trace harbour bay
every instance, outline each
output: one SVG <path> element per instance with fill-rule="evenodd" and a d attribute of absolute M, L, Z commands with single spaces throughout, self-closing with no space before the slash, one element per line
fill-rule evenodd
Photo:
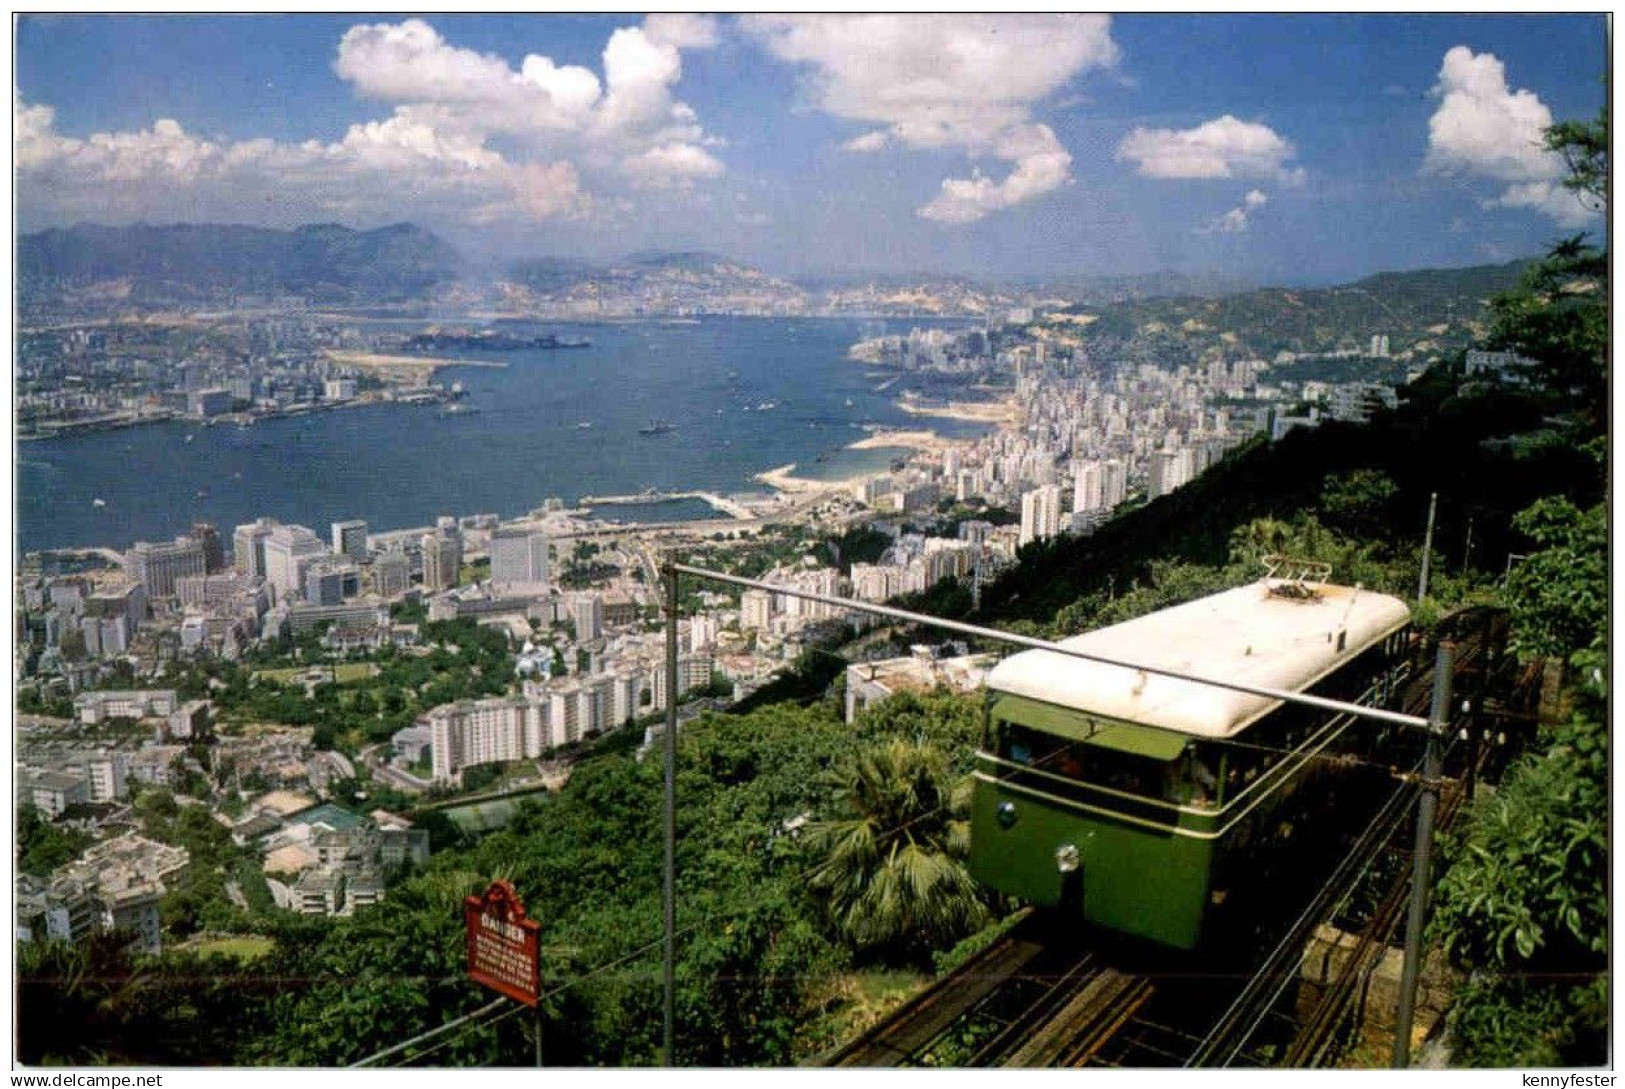
<path fill-rule="evenodd" d="M 460 383 L 467 395 L 451 413 L 434 406 L 374 405 L 263 420 L 249 427 L 180 421 L 27 442 L 17 448 L 17 544 L 22 551 L 87 546 L 127 547 L 136 540 L 167 540 L 201 520 L 226 528 L 266 515 L 322 529 L 333 520 L 362 517 L 377 531 L 429 524 L 439 514 L 493 513 L 514 518 L 557 496 L 569 504 L 583 495 L 695 490 L 729 493 L 763 490 L 753 475 L 794 461 L 806 475 L 828 479 L 884 467 L 876 451 L 846 449 L 874 428 L 918 429 L 923 421 L 894 403 L 910 382 L 879 381 L 845 353 L 861 337 L 939 323 L 913 320 L 707 318 L 696 324 L 547 325 L 545 330 L 592 341 L 588 349 L 474 353 L 478 358 L 509 363 L 505 368 L 446 367 L 437 380 Z M 601 516 L 655 521 L 695 517 L 695 502 L 602 508 Z M 942 436 L 975 436 L 991 425 L 974 421 L 931 419 L 924 422 Z M 657 420 L 671 426 L 664 434 L 639 434 Z"/>

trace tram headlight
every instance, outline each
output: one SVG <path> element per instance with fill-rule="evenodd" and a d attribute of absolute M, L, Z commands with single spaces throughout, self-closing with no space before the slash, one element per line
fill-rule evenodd
<path fill-rule="evenodd" d="M 1078 869 L 1081 861 L 1079 849 L 1075 844 L 1064 844 L 1055 851 L 1055 859 L 1058 871 L 1064 874 L 1073 872 Z"/>
<path fill-rule="evenodd" d="M 1002 829 L 1009 829 L 1016 823 L 1017 817 L 1016 808 L 1012 802 L 1005 801 L 998 804 L 996 811 L 996 818 Z"/>

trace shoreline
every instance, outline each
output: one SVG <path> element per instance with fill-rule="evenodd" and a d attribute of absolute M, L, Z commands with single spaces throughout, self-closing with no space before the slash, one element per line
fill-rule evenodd
<path fill-rule="evenodd" d="M 1019 419 L 1019 407 L 1014 393 L 998 401 L 988 402 L 947 402 L 941 405 L 929 405 L 920 403 L 918 397 L 907 392 L 893 403 L 897 409 L 911 416 L 935 417 L 965 421 L 1007 425 L 1016 423 Z"/>
<path fill-rule="evenodd" d="M 432 381 L 438 370 L 448 367 L 470 367 L 492 369 L 506 369 L 509 365 L 506 361 L 470 360 L 440 357 L 394 355 L 347 349 L 323 349 L 323 355 L 332 362 L 369 372 L 383 381 L 405 386 L 423 386 Z"/>

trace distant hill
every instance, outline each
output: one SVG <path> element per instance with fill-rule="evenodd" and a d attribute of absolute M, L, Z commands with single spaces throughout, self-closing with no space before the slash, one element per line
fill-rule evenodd
<path fill-rule="evenodd" d="M 231 301 L 245 296 L 296 297 L 320 302 L 377 302 L 419 298 L 457 276 L 462 262 L 454 249 L 428 231 L 406 222 L 362 232 L 334 224 L 309 225 L 290 230 L 207 224 L 114 227 L 81 225 L 20 236 L 17 247 L 18 289 L 23 299 L 97 297 L 140 303 Z"/>
<path fill-rule="evenodd" d="M 725 257 L 702 251 L 643 251 L 605 265 L 552 257 L 519 261 L 508 268 L 500 288 L 510 304 L 544 310 L 560 308 L 581 313 L 632 314 L 695 313 L 700 312 L 801 313 L 808 307 L 808 294 L 795 283 Z"/>
<path fill-rule="evenodd" d="M 1383 273 L 1346 285 L 1315 289 L 1264 288 L 1213 298 L 1184 297 L 1139 299 L 1102 306 L 1084 303 L 1065 308 L 1046 330 L 1087 344 L 1092 351 L 1127 362 L 1199 363 L 1212 358 L 1233 359 L 1243 353 L 1270 360 L 1282 353 L 1364 352 L 1375 335 L 1388 336 L 1390 354 L 1399 360 L 1424 357 L 1461 349 L 1484 330 L 1489 298 L 1516 286 L 1528 261 L 1498 265 Z"/>

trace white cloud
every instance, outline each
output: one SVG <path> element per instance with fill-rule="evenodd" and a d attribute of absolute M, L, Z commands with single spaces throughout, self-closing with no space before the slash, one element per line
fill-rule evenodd
<path fill-rule="evenodd" d="M 998 158 L 1017 164 L 1004 181 L 995 183 L 977 173 L 970 179 L 944 179 L 939 195 L 917 212 L 922 217 L 948 223 L 966 223 L 978 220 L 993 212 L 1014 206 L 1056 189 L 1068 180 L 1071 158 L 1047 126 L 1036 124 L 1013 129 L 995 153 Z"/>
<path fill-rule="evenodd" d="M 1269 200 L 1267 193 L 1257 189 L 1251 189 L 1244 195 L 1240 205 L 1222 214 L 1196 230 L 1196 234 L 1238 234 L 1246 232 L 1250 226 L 1252 213 L 1266 205 Z"/>
<path fill-rule="evenodd" d="M 628 161 L 625 170 L 642 184 L 658 187 L 665 186 L 681 186 L 696 179 L 720 176 L 724 171 L 723 165 L 702 148 L 689 144 L 675 143 L 651 149 Z"/>
<path fill-rule="evenodd" d="M 647 16 L 643 25 L 644 33 L 654 41 L 681 49 L 696 49 L 711 48 L 718 43 L 718 35 L 715 19 L 709 16 L 689 13 L 655 13 Z"/>
<path fill-rule="evenodd" d="M 1216 218 L 1203 228 L 1199 228 L 1197 234 L 1211 234 L 1215 233 L 1236 234 L 1245 232 L 1249 224 L 1249 218 L 1247 212 L 1244 208 L 1234 208 Z"/>
<path fill-rule="evenodd" d="M 211 218 L 231 221 L 331 217 L 389 218 L 421 213 L 481 223 L 506 218 L 536 219 L 580 213 L 587 205 L 574 167 L 567 162 L 511 163 L 477 139 L 441 131 L 402 116 L 352 126 L 338 142 L 287 144 L 262 138 L 226 144 L 195 137 L 173 120 L 161 119 L 148 130 L 94 134 L 82 140 L 57 134 L 49 110 L 17 101 L 13 115 L 27 131 L 28 155 L 18 157 L 17 178 L 21 209 L 55 211 L 60 219 Z"/>
<path fill-rule="evenodd" d="M 1544 147 L 1543 132 L 1553 123 L 1549 108 L 1531 90 L 1510 90 L 1503 63 L 1491 53 L 1475 54 L 1466 46 L 1455 46 L 1446 53 L 1433 92 L 1440 104 L 1429 120 L 1429 141 L 1422 172 L 1434 174 L 1459 174 L 1486 178 L 1508 186 L 1501 196 L 1485 202 L 1486 207 L 1525 207 L 1544 213 L 1565 226 L 1580 226 L 1596 215 L 1575 194 L 1560 187 L 1565 168 L 1562 158 Z"/>
<path fill-rule="evenodd" d="M 882 150 L 888 146 L 890 141 L 885 130 L 872 130 L 846 141 L 842 146 L 843 150 L 860 153 L 874 152 Z"/>
<path fill-rule="evenodd" d="M 593 206 L 583 179 L 588 175 L 609 186 L 680 187 L 724 173 L 724 165 L 703 147 L 722 143 L 706 134 L 693 110 L 672 94 L 681 77 L 681 50 L 715 43 L 715 25 L 705 18 L 656 16 L 644 26 L 621 27 L 610 36 L 603 53 L 603 74 L 531 53 L 516 68 L 501 57 L 455 46 L 423 20 L 356 25 L 341 36 L 332 68 L 360 97 L 393 107 L 387 116 L 353 125 L 337 142 L 282 143 L 262 138 L 220 143 L 189 134 L 174 120 L 159 119 L 150 129 L 69 137 L 56 132 L 54 109 L 14 98 L 14 154 L 23 215 L 58 221 L 75 216 L 181 218 L 203 215 L 230 220 L 346 216 L 373 219 L 426 215 L 478 224 L 580 215 Z"/>
<path fill-rule="evenodd" d="M 1242 121 L 1227 114 L 1190 129 L 1181 130 L 1135 127 L 1120 143 L 1115 157 L 1134 162 L 1142 176 L 1164 179 L 1217 179 L 1237 177 L 1266 177 L 1288 185 L 1301 184 L 1307 175 L 1302 168 L 1287 165 L 1296 152 L 1292 144 L 1266 125 Z"/>
<path fill-rule="evenodd" d="M 995 182 L 976 173 L 969 179 L 947 178 L 936 198 L 918 211 L 923 217 L 962 224 L 1052 191 L 1070 179 L 1070 156 L 1047 126 L 1032 122 L 1031 108 L 1084 72 L 1112 66 L 1118 57 L 1108 17 L 1087 15 L 746 15 L 743 25 L 778 58 L 810 68 L 808 90 L 819 108 L 836 117 L 884 126 L 847 141 L 846 150 L 873 151 L 894 142 L 909 148 L 951 148 L 1012 164 L 1006 179 Z"/>

